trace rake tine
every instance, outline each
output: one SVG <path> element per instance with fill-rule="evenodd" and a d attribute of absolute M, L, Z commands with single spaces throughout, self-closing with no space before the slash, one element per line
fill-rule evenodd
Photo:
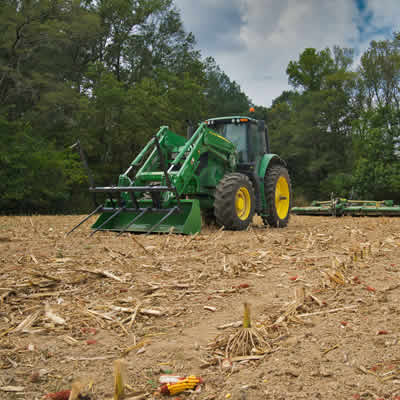
<path fill-rule="evenodd" d="M 77 228 L 85 222 L 92 216 L 98 212 L 103 206 L 104 205 L 99 205 L 95 210 L 86 217 L 78 224 L 69 231 L 66 235 L 67 236 L 71 233 Z"/>
<path fill-rule="evenodd" d="M 122 212 L 125 208 L 126 207 L 121 207 L 123 208 L 116 209 L 118 210 L 114 213 L 105 221 L 88 236 L 90 237 L 92 236 L 98 231 L 112 219 Z"/>
<path fill-rule="evenodd" d="M 178 207 L 176 206 L 172 208 L 161 220 L 151 227 L 151 229 L 145 234 L 147 235 L 151 233 L 154 229 L 158 228 L 158 226 L 160 226 L 164 220 L 166 220 L 172 213 L 178 209 Z"/>
<path fill-rule="evenodd" d="M 147 212 L 149 210 L 148 208 L 144 210 L 139 214 L 123 228 L 121 232 L 118 233 L 117 237 L 124 233 L 131 225 Z"/>

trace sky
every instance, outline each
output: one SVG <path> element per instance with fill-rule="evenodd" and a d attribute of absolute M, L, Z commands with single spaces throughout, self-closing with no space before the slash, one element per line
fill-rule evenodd
<path fill-rule="evenodd" d="M 360 57 L 372 40 L 382 40 L 391 38 L 394 31 L 400 31 L 400 0 L 174 0 L 179 10 L 187 32 L 193 32 L 196 38 L 198 48 L 204 57 L 212 56 L 231 80 L 236 81 L 255 105 L 269 107 L 274 99 L 289 88 L 286 69 L 290 61 L 296 61 L 304 49 L 311 47 L 321 50 L 327 47 L 331 48 L 335 45 L 355 49 L 355 68 Z"/>

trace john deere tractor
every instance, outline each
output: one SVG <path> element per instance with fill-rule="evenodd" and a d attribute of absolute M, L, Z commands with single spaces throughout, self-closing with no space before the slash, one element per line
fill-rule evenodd
<path fill-rule="evenodd" d="M 249 226 L 255 213 L 261 216 L 265 224 L 274 227 L 284 227 L 288 224 L 291 206 L 291 186 L 286 164 L 279 156 L 270 152 L 268 134 L 264 122 L 245 116 L 232 116 L 209 119 L 199 125 L 197 129 L 189 129 L 186 138 L 173 132 L 166 126 L 162 126 L 158 132 L 147 144 L 132 162 L 128 168 L 119 178 L 117 186 L 101 187 L 91 186 L 89 190 L 94 194 L 103 193 L 105 200 L 99 204 L 96 199 L 96 209 L 78 225 L 73 230 L 97 212 L 101 214 L 93 226 L 94 233 L 100 230 L 108 230 L 122 232 L 173 232 L 187 234 L 192 234 L 200 231 L 203 221 L 215 220 L 217 224 L 229 230 L 244 230 Z"/>

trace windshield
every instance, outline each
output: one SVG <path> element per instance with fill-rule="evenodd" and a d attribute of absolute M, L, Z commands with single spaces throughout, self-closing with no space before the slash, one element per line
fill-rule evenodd
<path fill-rule="evenodd" d="M 214 129 L 222 136 L 226 138 L 233 143 L 236 147 L 237 151 L 239 155 L 239 162 L 247 162 L 247 136 L 246 134 L 247 124 L 217 124 Z"/>

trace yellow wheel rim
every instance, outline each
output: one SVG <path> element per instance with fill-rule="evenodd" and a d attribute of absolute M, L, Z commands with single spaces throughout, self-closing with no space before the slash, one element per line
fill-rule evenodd
<path fill-rule="evenodd" d="M 246 220 L 249 216 L 251 208 L 251 201 L 250 194 L 247 188 L 245 187 L 240 187 L 236 193 L 235 204 L 237 216 L 242 220 Z"/>
<path fill-rule="evenodd" d="M 285 177 L 281 176 L 278 180 L 276 185 L 275 194 L 275 205 L 278 217 L 282 220 L 286 218 L 288 214 L 289 210 L 290 197 L 289 186 L 287 181 Z"/>

